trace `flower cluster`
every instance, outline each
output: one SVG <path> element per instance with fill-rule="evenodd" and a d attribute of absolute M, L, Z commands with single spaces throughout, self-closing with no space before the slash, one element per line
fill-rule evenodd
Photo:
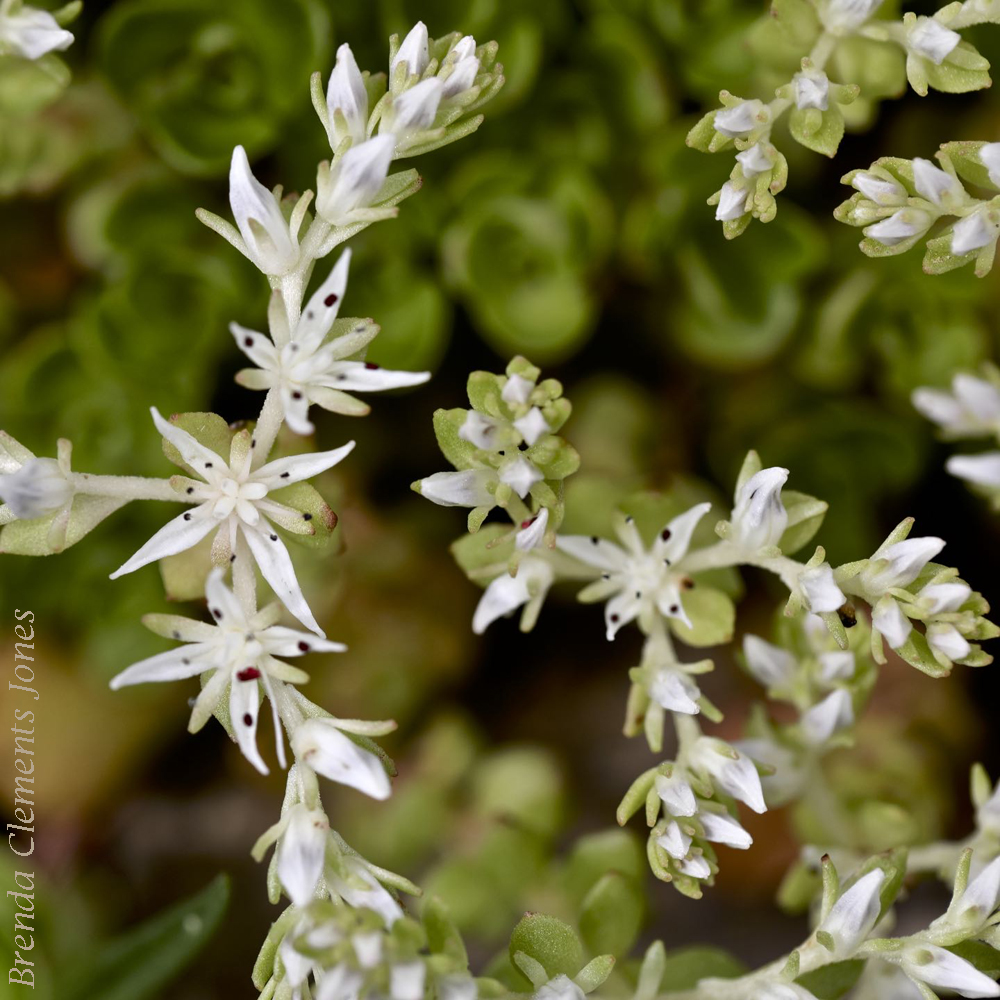
<path fill-rule="evenodd" d="M 842 180 L 856 192 L 833 213 L 839 221 L 863 229 L 864 238 L 859 245 L 866 255 L 878 258 L 902 253 L 927 240 L 922 269 L 929 274 L 939 274 L 973 263 L 976 276 L 983 277 L 991 270 L 1000 231 L 1000 143 L 953 142 L 944 144 L 935 155 L 941 166 L 919 157 L 912 160 L 889 157 L 879 158 L 868 169 L 852 170 Z"/>
<path fill-rule="evenodd" d="M 947 4 L 931 17 L 907 12 L 899 21 L 880 17 L 881 0 L 797 0 L 773 5 L 758 33 L 765 62 L 768 50 L 803 52 L 800 67 L 788 82 L 777 87 L 771 100 L 738 97 L 722 90 L 719 109 L 710 111 L 688 132 L 688 145 L 706 152 L 737 149 L 731 178 L 709 199 L 728 239 L 740 235 L 754 218 L 768 223 L 776 214 L 775 196 L 785 187 L 788 169 L 785 157 L 771 141 L 774 125 L 788 112 L 788 129 L 793 139 L 805 147 L 831 157 L 835 155 L 847 125 L 860 125 L 871 116 L 871 101 L 901 92 L 907 80 L 915 92 L 924 97 L 930 88 L 950 93 L 963 93 L 990 86 L 989 63 L 959 33 L 960 29 L 1000 20 L 994 5 L 977 0 Z M 918 207 L 883 233 L 890 239 L 906 239 L 900 231 L 918 228 L 924 218 Z M 967 252 L 977 237 L 959 237 Z M 878 216 L 856 224 L 876 224 Z M 906 205 L 906 194 L 896 206 Z"/>
<path fill-rule="evenodd" d="M 993 365 L 985 365 L 981 376 L 960 372 L 952 376 L 951 391 L 926 387 L 915 389 L 912 398 L 913 404 L 923 415 L 937 424 L 943 437 L 950 440 L 969 438 L 973 439 L 994 436 L 1000 445 L 1000 372 Z M 967 481 L 987 496 L 995 509 L 1000 508 L 1000 451 L 988 451 L 973 455 L 959 454 L 951 456 L 946 463 L 947 470 L 954 475 Z"/>

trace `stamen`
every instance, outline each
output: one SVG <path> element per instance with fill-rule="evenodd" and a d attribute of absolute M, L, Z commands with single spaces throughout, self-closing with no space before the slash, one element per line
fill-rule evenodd
<path fill-rule="evenodd" d="M 274 542 L 278 540 L 278 536 L 276 534 L 272 534 L 269 536 L 271 541 Z"/>
<path fill-rule="evenodd" d="M 194 487 L 189 487 L 185 490 L 188 495 L 193 494 L 194 490 Z"/>
<path fill-rule="evenodd" d="M 312 520 L 313 516 L 311 513 L 305 513 L 303 515 L 303 519 L 306 521 Z"/>
<path fill-rule="evenodd" d="M 239 681 L 246 681 L 258 679 L 261 675 L 260 669 L 251 666 L 237 672 L 236 676 Z"/>
<path fill-rule="evenodd" d="M 302 652 L 308 652 L 311 648 L 308 642 L 303 641 L 299 641 L 297 645 L 299 650 Z"/>
<path fill-rule="evenodd" d="M 664 528 L 661 532 L 661 539 L 664 541 L 668 541 L 672 534 L 671 530 L 668 528 Z"/>
<path fill-rule="evenodd" d="M 338 296 L 334 293 L 330 293 L 324 300 L 324 305 L 329 308 L 333 306 L 338 300 Z"/>
<path fill-rule="evenodd" d="M 247 336 L 244 340 L 244 344 L 247 348 L 253 346 L 254 340 L 252 336 Z"/>
<path fill-rule="evenodd" d="M 253 718 L 251 714 L 247 713 L 243 717 L 243 721 L 246 726 L 252 726 L 253 722 Z"/>
<path fill-rule="evenodd" d="M 222 609 L 214 608 L 210 611 L 217 620 L 221 620 L 223 616 Z"/>
<path fill-rule="evenodd" d="M 378 364 L 370 362 L 365 362 L 365 368 L 369 370 L 377 370 L 381 367 Z"/>
<path fill-rule="evenodd" d="M 183 519 L 186 521 L 190 521 L 192 517 L 191 513 L 186 511 L 183 515 Z"/>

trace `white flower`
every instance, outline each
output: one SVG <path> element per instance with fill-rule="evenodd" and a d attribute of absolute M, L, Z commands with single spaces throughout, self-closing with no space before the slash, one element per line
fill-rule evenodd
<path fill-rule="evenodd" d="M 206 581 L 206 597 L 214 625 L 173 615 L 148 615 L 143 622 L 155 632 L 185 644 L 135 663 L 110 681 L 112 690 L 139 683 L 181 680 L 213 672 L 195 699 L 188 730 L 195 732 L 202 728 L 229 690 L 229 712 L 238 746 L 250 763 L 262 773 L 269 773 L 256 747 L 256 737 L 260 684 L 271 702 L 279 763 L 286 766 L 274 685 L 286 683 L 297 684 L 309 679 L 307 673 L 277 658 L 298 657 L 308 652 L 343 652 L 347 646 L 275 624 L 279 613 L 277 605 L 271 605 L 249 616 L 223 580 L 223 570 L 215 567 Z"/>
<path fill-rule="evenodd" d="M 656 843 L 672 857 L 678 860 L 685 858 L 691 846 L 692 838 L 682 830 L 676 820 L 671 820 L 665 827 L 663 832 L 657 839 Z"/>
<path fill-rule="evenodd" d="M 933 219 L 929 214 L 919 209 L 911 208 L 904 208 L 885 219 L 864 228 L 864 235 L 881 243 L 886 246 L 894 246 L 910 238 L 924 233 L 931 226 Z"/>
<path fill-rule="evenodd" d="M 942 206 L 946 199 L 958 200 L 962 199 L 965 193 L 961 184 L 954 176 L 938 167 L 929 160 L 917 157 L 912 160 L 913 167 L 914 185 L 918 193 L 938 206 Z"/>
<path fill-rule="evenodd" d="M 902 588 L 913 582 L 930 560 L 942 550 L 945 544 L 943 539 L 931 536 L 906 539 L 880 547 L 870 559 L 870 564 L 863 572 L 864 582 L 871 593 L 878 594 L 894 588 Z"/>
<path fill-rule="evenodd" d="M 737 154 L 736 159 L 743 171 L 744 176 L 748 179 L 772 170 L 774 165 L 775 151 L 774 147 L 759 141 L 749 148 Z"/>
<path fill-rule="evenodd" d="M 750 198 L 750 191 L 739 187 L 731 181 L 727 181 L 720 190 L 718 203 L 715 216 L 716 221 L 730 221 L 742 217 L 748 210 L 747 205 Z"/>
<path fill-rule="evenodd" d="M 340 896 L 352 907 L 369 909 L 381 916 L 387 926 L 391 927 L 403 914 L 401 907 L 358 856 L 345 856 L 342 861 L 347 870 L 347 878 L 342 878 L 332 869 L 328 874 L 327 879 L 329 887 Z"/>
<path fill-rule="evenodd" d="M 705 879 L 710 877 L 711 873 L 711 869 L 706 859 L 700 855 L 683 859 L 678 865 L 679 870 L 684 874 L 696 879 Z"/>
<path fill-rule="evenodd" d="M 398 65 L 404 64 L 408 75 L 421 75 L 429 62 L 429 45 L 428 30 L 424 22 L 418 21 L 405 37 L 390 64 L 390 78 Z"/>
<path fill-rule="evenodd" d="M 748 849 L 753 843 L 752 838 L 737 820 L 727 813 L 710 811 L 703 811 L 698 814 L 698 818 L 702 825 L 704 838 L 709 841 L 720 843 L 735 849 Z"/>
<path fill-rule="evenodd" d="M 530 602 L 532 612 L 537 613 L 554 578 L 552 567 L 547 561 L 533 556 L 527 556 L 521 560 L 515 577 L 505 571 L 489 583 L 475 610 L 473 618 L 473 632 L 481 635 L 491 623 Z"/>
<path fill-rule="evenodd" d="M 278 843 L 276 858 L 277 874 L 291 901 L 297 906 L 304 906 L 313 899 L 317 885 L 322 875 L 329 826 L 326 815 L 318 810 L 311 810 L 302 804 L 297 804 L 289 810 L 287 826 Z"/>
<path fill-rule="evenodd" d="M 582 989 L 566 975 L 560 974 L 537 989 L 534 995 L 534 1000 L 585 1000 L 585 995 Z"/>
<path fill-rule="evenodd" d="M 383 132 L 365 141 L 359 141 L 330 166 L 325 160 L 320 166 L 317 177 L 316 212 L 329 224 L 341 227 L 388 218 L 396 214 L 396 208 L 371 208 L 372 203 L 384 184 L 395 151 L 396 137 L 388 132 Z"/>
<path fill-rule="evenodd" d="M 673 567 L 686 553 L 696 526 L 712 505 L 702 502 L 670 521 L 647 550 L 632 519 L 628 517 L 618 529 L 621 545 L 595 537 L 577 536 L 559 536 L 556 540 L 557 547 L 586 564 L 604 572 L 601 579 L 585 589 L 580 596 L 582 600 L 602 600 L 608 598 L 605 610 L 606 634 L 610 641 L 620 628 L 640 615 L 656 613 L 691 624 L 681 603 L 681 590 L 686 576 Z"/>
<path fill-rule="evenodd" d="M 515 546 L 518 550 L 527 551 L 538 547 L 542 544 L 548 524 L 549 515 L 548 508 L 542 508 L 536 516 L 522 523 L 515 537 Z"/>
<path fill-rule="evenodd" d="M 1000 903 L 1000 856 L 982 868 L 976 876 L 971 879 L 962 895 L 952 902 L 946 915 L 935 921 L 935 925 L 944 924 L 957 924 L 963 929 L 982 926 L 995 911 Z"/>
<path fill-rule="evenodd" d="M 661 799 L 667 812 L 674 816 L 681 817 L 689 817 L 694 816 L 697 810 L 697 805 L 693 791 L 689 783 L 676 771 L 669 777 L 659 774 L 655 779 L 655 786 L 657 793 Z"/>
<path fill-rule="evenodd" d="M 480 61 L 476 55 L 476 43 L 472 35 L 466 35 L 460 39 L 445 57 L 438 75 L 443 81 L 442 97 L 446 99 L 459 95 L 472 87 L 479 70 Z"/>
<path fill-rule="evenodd" d="M 912 399 L 914 405 L 922 414 L 938 424 L 952 435 L 975 436 L 990 434 L 1000 428 L 1000 389 L 993 382 L 964 373 L 958 373 L 952 378 L 952 392 L 926 388 L 919 388 L 914 391 Z"/>
<path fill-rule="evenodd" d="M 414 140 L 412 134 L 426 130 L 432 127 L 444 90 L 444 85 L 439 78 L 433 77 L 422 81 L 392 98 L 385 111 L 379 126 L 380 135 L 388 131 L 398 137 L 396 146 L 402 150 Z"/>
<path fill-rule="evenodd" d="M 335 720 L 323 718 L 306 720 L 292 734 L 291 742 L 296 758 L 317 773 L 329 779 L 356 789 L 375 799 L 383 800 L 389 797 L 391 790 L 389 778 L 382 763 L 376 755 L 355 742 L 337 727 Z"/>
<path fill-rule="evenodd" d="M 396 963 L 390 968 L 390 995 L 393 1000 L 422 1000 L 424 993 L 424 983 L 426 975 L 426 967 L 423 961 L 418 958 L 411 961 Z"/>
<path fill-rule="evenodd" d="M 234 435 L 228 462 L 181 428 L 164 420 L 155 407 L 150 410 L 159 432 L 179 452 L 182 459 L 201 480 L 176 475 L 171 482 L 194 507 L 168 522 L 110 577 L 117 578 L 153 562 L 189 549 L 214 532 L 213 556 L 218 564 L 236 554 L 238 534 L 243 536 L 265 580 L 286 607 L 304 625 L 323 636 L 301 592 L 286 545 L 273 530 L 271 521 L 294 533 L 311 534 L 316 530 L 309 522 L 313 517 L 267 497 L 269 492 L 311 478 L 339 463 L 354 447 L 354 442 L 330 451 L 291 456 L 274 460 L 254 470 L 251 466 L 253 453 L 252 440 L 248 430 Z"/>
<path fill-rule="evenodd" d="M 825 683 L 831 683 L 852 678 L 855 672 L 856 666 L 854 653 L 849 650 L 837 650 L 820 653 L 818 657 L 820 677 Z"/>
<path fill-rule="evenodd" d="M 289 273 L 299 263 L 299 249 L 297 239 L 292 236 L 288 223 L 274 194 L 257 181 L 252 172 L 244 148 L 240 144 L 233 150 L 229 179 L 229 192 L 231 208 L 245 246 L 246 255 L 264 274 L 278 276 Z"/>
<path fill-rule="evenodd" d="M 494 495 L 489 488 L 499 482 L 495 471 L 490 468 L 436 473 L 419 481 L 416 485 L 421 496 L 443 506 L 462 506 L 466 507 L 493 506 L 495 502 Z"/>
<path fill-rule="evenodd" d="M 939 66 L 961 41 L 961 37 L 958 33 L 947 28 L 933 17 L 919 16 L 907 30 L 907 47 L 911 53 L 929 60 Z"/>
<path fill-rule="evenodd" d="M 233 323 L 230 330 L 239 348 L 259 368 L 242 370 L 236 377 L 240 384 L 252 389 L 279 389 L 286 423 L 297 434 L 310 434 L 315 428 L 308 418 L 309 406 L 314 403 L 333 412 L 363 416 L 369 407 L 348 393 L 380 391 L 421 384 L 430 378 L 430 372 L 403 372 L 384 369 L 374 363 L 356 360 L 380 330 L 376 325 L 363 321 L 342 336 L 328 339 L 345 293 L 351 254 L 349 249 L 343 252 L 327 278 L 308 301 L 293 332 L 289 333 L 283 309 L 271 310 L 271 338 Z"/>
<path fill-rule="evenodd" d="M 892 649 L 898 649 L 906 642 L 912 629 L 911 623 L 895 600 L 889 595 L 885 595 L 875 605 L 872 612 L 872 627 L 882 634 Z"/>
<path fill-rule="evenodd" d="M 652 700 L 667 710 L 690 714 L 698 714 L 701 710 L 697 700 L 702 696 L 699 688 L 689 676 L 681 671 L 662 668 L 655 672 L 649 686 L 649 694 Z"/>
<path fill-rule="evenodd" d="M 757 681 L 768 688 L 780 688 L 791 680 L 796 668 L 796 661 L 791 653 L 756 636 L 748 633 L 744 636 L 743 651 L 748 670 Z"/>
<path fill-rule="evenodd" d="M 973 593 L 967 584 L 959 582 L 928 584 L 917 593 L 916 600 L 926 605 L 929 614 L 933 615 L 958 611 Z"/>
<path fill-rule="evenodd" d="M 342 138 L 339 133 L 336 117 L 337 111 L 342 115 L 346 126 L 346 135 L 350 137 L 355 145 L 361 143 L 365 140 L 368 112 L 368 97 L 363 78 L 349 45 L 345 43 L 337 49 L 336 62 L 329 81 L 326 97 L 331 126 L 338 138 Z"/>
<path fill-rule="evenodd" d="M 831 567 L 826 563 L 799 572 L 798 583 L 808 609 L 815 614 L 820 614 L 834 612 L 846 602 L 846 597 L 837 585 Z"/>
<path fill-rule="evenodd" d="M 798 109 L 817 109 L 824 112 L 828 109 L 830 80 L 824 72 L 817 70 L 805 70 L 795 74 L 793 81 L 796 105 Z"/>
<path fill-rule="evenodd" d="M 852 178 L 851 185 L 869 199 L 882 206 L 905 205 L 908 195 L 906 189 L 895 180 L 889 180 L 864 171 L 860 171 Z"/>
<path fill-rule="evenodd" d="M 989 178 L 994 185 L 1000 186 L 1000 142 L 988 143 L 981 147 L 979 151 L 979 157 L 982 164 L 987 167 Z"/>
<path fill-rule="evenodd" d="M 743 101 L 736 105 L 720 109 L 715 115 L 713 122 L 715 130 L 728 137 L 735 138 L 741 138 L 745 137 L 763 122 L 766 111 L 764 104 L 759 100 Z"/>
<path fill-rule="evenodd" d="M 999 231 L 997 227 L 987 216 L 985 210 L 981 209 L 966 216 L 955 223 L 952 230 L 951 252 L 957 257 L 989 245 L 997 240 Z"/>
<path fill-rule="evenodd" d="M 535 405 L 523 416 L 513 421 L 513 425 L 521 434 L 526 444 L 531 447 L 542 437 L 550 432 L 550 428 L 541 410 Z"/>
<path fill-rule="evenodd" d="M 833 691 L 824 699 L 804 712 L 801 719 L 801 725 L 804 737 L 812 746 L 820 746 L 825 743 L 837 732 L 853 724 L 854 720 L 853 706 L 849 692 L 842 688 Z"/>
<path fill-rule="evenodd" d="M 543 473 L 528 459 L 521 454 L 504 462 L 499 469 L 498 476 L 500 482 L 510 486 L 522 500 L 526 497 L 534 484 L 544 479 Z"/>
<path fill-rule="evenodd" d="M 52 51 L 64 51 L 74 42 L 74 35 L 61 27 L 51 13 L 33 7 L 20 5 L 14 0 L 4 0 L 0 5 L 0 54 L 7 52 L 29 59 L 34 60 Z"/>
<path fill-rule="evenodd" d="M 950 951 L 935 945 L 922 943 L 911 945 L 902 952 L 901 964 L 906 973 L 915 981 L 925 983 L 933 988 L 951 990 L 969 998 L 979 998 L 1000 996 L 1000 986 L 992 979 L 978 970 L 969 962 Z"/>
<path fill-rule="evenodd" d="M 873 16 L 881 4 L 883 0 L 829 0 L 822 12 L 823 23 L 831 31 L 844 34 L 849 33 L 859 27 Z"/>
<path fill-rule="evenodd" d="M 1000 487 L 1000 452 L 988 452 L 977 455 L 958 455 L 950 456 L 946 462 L 946 469 L 951 474 L 976 484 L 991 487 Z"/>
<path fill-rule="evenodd" d="M 27 520 L 39 518 L 64 508 L 73 498 L 74 488 L 56 459 L 33 457 L 24 462 L 16 471 L 0 474 L 0 500 L 4 501 L 17 518 Z"/>
<path fill-rule="evenodd" d="M 462 425 L 458 428 L 458 437 L 480 449 L 493 451 L 495 438 L 498 430 L 501 426 L 500 422 L 475 410 L 468 410 Z"/>
<path fill-rule="evenodd" d="M 778 545 L 787 525 L 788 516 L 781 500 L 781 490 L 788 477 L 788 469 L 771 467 L 756 473 L 738 488 L 735 497 L 735 504 L 731 514 L 732 541 L 749 551 Z"/>
<path fill-rule="evenodd" d="M 689 752 L 692 767 L 711 779 L 723 792 L 745 803 L 755 812 L 762 813 L 766 811 L 759 775 L 752 761 L 733 747 L 719 739 L 703 736 L 698 738 Z"/>
<path fill-rule="evenodd" d="M 508 404 L 513 403 L 522 405 L 527 404 L 535 387 L 535 382 L 515 373 L 508 376 L 501 392 L 501 399 Z"/>
<path fill-rule="evenodd" d="M 885 877 L 884 871 L 879 867 L 866 874 L 845 891 L 834 904 L 829 913 L 818 929 L 830 935 L 834 942 L 834 955 L 838 958 L 847 958 L 854 954 L 874 927 L 881 909 L 880 893 Z"/>
<path fill-rule="evenodd" d="M 937 622 L 928 624 L 926 631 L 926 638 L 931 650 L 952 661 L 960 661 L 969 655 L 972 647 L 953 625 L 948 623 Z"/>

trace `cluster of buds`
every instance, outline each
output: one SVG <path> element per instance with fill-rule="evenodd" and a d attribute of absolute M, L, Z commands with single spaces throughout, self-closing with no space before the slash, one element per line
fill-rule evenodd
<path fill-rule="evenodd" d="M 767 30 L 777 32 L 785 43 L 805 49 L 799 70 L 767 100 L 739 98 L 723 90 L 719 97 L 721 108 L 707 112 L 688 134 L 687 145 L 708 153 L 736 148 L 736 163 L 728 181 L 709 199 L 728 239 L 740 235 L 754 218 L 766 223 L 776 216 L 776 196 L 787 182 L 787 162 L 771 141 L 773 126 L 787 112 L 790 137 L 805 147 L 830 157 L 835 155 L 845 131 L 845 110 L 863 91 L 890 93 L 895 89 L 880 78 L 894 76 L 900 49 L 906 54 L 906 76 L 915 92 L 925 96 L 929 86 L 949 93 L 962 93 L 990 86 L 989 63 L 959 34 L 959 29 L 999 20 L 996 11 L 975 0 L 947 5 L 931 17 L 906 13 L 900 21 L 877 18 L 882 0 L 812 0 L 808 3 L 774 5 L 769 12 Z M 916 233 L 925 216 L 918 205 L 889 226 L 868 235 L 879 240 L 878 231 L 898 243 Z M 862 38 L 867 46 L 865 64 L 838 55 L 842 45 L 853 45 Z M 851 67 L 858 81 L 833 82 L 826 71 L 826 66 Z M 874 212 L 886 205 L 860 211 L 854 224 L 878 227 L 882 214 L 864 219 L 864 211 Z M 977 238 L 971 222 L 957 240 L 968 252 Z M 926 212 L 928 227 L 936 216 Z M 906 193 L 895 208 L 906 205 Z"/>
<path fill-rule="evenodd" d="M 858 246 L 867 256 L 880 257 L 904 253 L 926 239 L 934 227 L 936 234 L 927 240 L 923 268 L 926 273 L 939 274 L 974 262 L 976 276 L 984 276 L 992 269 L 1000 227 L 1000 143 L 956 142 L 944 144 L 936 154 L 940 167 L 923 157 L 908 160 L 892 157 L 880 157 L 869 168 L 850 171 L 842 180 L 856 190 L 834 213 L 837 220 L 862 229 L 865 237 Z M 989 198 L 979 198 L 968 189 L 990 192 Z"/>
<path fill-rule="evenodd" d="M 983 368 L 981 376 L 960 372 L 952 376 L 951 391 L 923 387 L 915 390 L 912 397 L 913 404 L 923 415 L 937 424 L 943 437 L 950 440 L 969 438 L 996 437 L 1000 444 L 1000 373 L 995 366 L 987 364 Z M 1000 509 L 1000 451 L 989 451 L 973 455 L 957 454 L 947 459 L 946 468 L 950 473 L 969 482 L 988 497 L 994 509 Z"/>

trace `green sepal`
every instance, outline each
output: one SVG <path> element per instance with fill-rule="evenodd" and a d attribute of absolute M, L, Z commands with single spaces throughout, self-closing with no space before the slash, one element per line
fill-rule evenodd
<path fill-rule="evenodd" d="M 927 86 L 944 93 L 965 93 L 990 87 L 989 61 L 984 57 L 969 43 L 962 40 L 939 66 L 928 60 L 910 55 L 907 60 L 907 73 L 913 87 L 922 96 L 926 96 Z M 913 66 L 913 62 L 918 59 L 925 84 L 922 91 L 914 80 L 921 82 L 919 73 Z"/>
<path fill-rule="evenodd" d="M 704 586 L 697 586 L 683 593 L 681 600 L 684 610 L 691 621 L 691 628 L 679 619 L 671 617 L 668 622 L 673 633 L 688 645 L 699 647 L 722 645 L 732 640 L 735 620 L 735 607 L 731 598 L 721 590 Z"/>
<path fill-rule="evenodd" d="M 433 416 L 433 426 L 438 445 L 446 459 L 459 471 L 479 467 L 481 463 L 477 461 L 478 450 L 472 443 L 460 438 L 458 433 L 465 421 L 468 411 L 460 408 L 446 410 L 442 409 L 436 410 Z"/>
<path fill-rule="evenodd" d="M 647 797 L 654 786 L 656 777 L 660 770 L 655 767 L 648 770 L 634 780 L 622 799 L 616 811 L 616 821 L 623 827 L 633 815 L 646 804 Z"/>
<path fill-rule="evenodd" d="M 524 453 L 542 471 L 547 480 L 563 480 L 577 471 L 580 465 L 580 457 L 575 448 L 563 439 L 553 435 L 546 435 Z"/>
<path fill-rule="evenodd" d="M 788 514 L 788 523 L 779 543 L 779 547 L 784 554 L 791 555 L 806 545 L 815 535 L 821 526 L 829 506 L 826 502 L 800 492 L 791 490 L 781 490 L 781 500 Z"/>
<path fill-rule="evenodd" d="M 503 416 L 501 393 L 505 381 L 502 377 L 486 371 L 475 371 L 469 374 L 467 382 L 467 394 L 471 407 L 478 412 L 495 417 Z"/>
<path fill-rule="evenodd" d="M 836 153 L 845 131 L 844 117 L 836 103 L 831 103 L 825 112 L 815 108 L 802 109 L 793 108 L 789 116 L 789 132 L 795 140 L 807 148 L 832 158 Z"/>
<path fill-rule="evenodd" d="M 978 257 L 979 253 L 971 253 L 956 257 L 951 251 L 952 235 L 953 226 L 949 226 L 941 235 L 927 241 L 922 267 L 924 273 L 931 275 L 938 275 L 964 266 L 970 263 Z"/>
<path fill-rule="evenodd" d="M 514 552 L 514 541 L 510 526 L 499 523 L 490 523 L 482 527 L 477 533 L 463 536 L 451 544 L 450 550 L 455 560 L 463 571 L 472 579 L 477 579 L 483 570 L 494 570 L 499 567 L 505 567 Z M 502 541 L 499 540 L 505 535 L 510 536 Z"/>
<path fill-rule="evenodd" d="M 610 976 L 615 966 L 615 956 L 611 954 L 601 954 L 596 957 L 586 964 L 574 978 L 575 982 L 585 994 L 592 992 L 600 987 Z"/>
<path fill-rule="evenodd" d="M 719 136 L 714 127 L 714 121 L 718 108 L 708 111 L 689 131 L 685 141 L 687 146 L 705 152 L 714 152 L 723 147 L 718 144 L 717 140 Z M 727 141 L 731 143 L 732 139 Z"/>
<path fill-rule="evenodd" d="M 300 534 L 284 530 L 275 523 L 275 529 L 287 539 L 292 540 L 311 548 L 324 548 L 332 541 L 338 521 L 337 515 L 313 486 L 305 482 L 300 482 L 268 492 L 268 498 L 308 515 L 308 523 L 314 529 L 313 533 Z"/>
<path fill-rule="evenodd" d="M 937 155 L 939 159 L 950 161 L 960 179 L 975 186 L 992 191 L 1000 191 L 1000 187 L 990 179 L 988 169 L 980 160 L 980 151 L 987 143 L 983 141 L 953 141 L 942 144 Z"/>

